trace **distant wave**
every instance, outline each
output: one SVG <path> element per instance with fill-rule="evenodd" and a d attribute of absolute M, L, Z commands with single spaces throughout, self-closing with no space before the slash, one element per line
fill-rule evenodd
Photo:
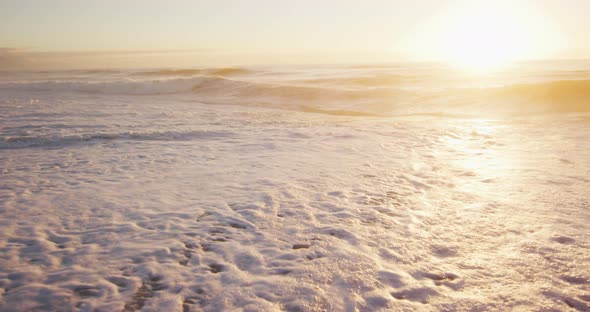
<path fill-rule="evenodd" d="M 53 81 L 0 84 L 0 88 L 36 91 L 50 91 L 112 94 L 143 95 L 186 93 L 224 97 L 231 96 L 246 96 L 252 99 L 266 97 L 306 100 L 320 99 L 326 101 L 339 100 L 389 98 L 404 92 L 396 89 L 371 89 L 367 88 L 357 89 L 351 89 L 322 86 L 307 86 L 251 82 L 217 77 L 200 76 L 191 78 L 159 79 L 153 80 L 126 80 L 103 82 L 65 81 Z"/>
<path fill-rule="evenodd" d="M 231 132 L 223 131 L 208 131 L 196 130 L 194 131 L 172 131 L 150 132 L 134 132 L 112 133 L 94 133 L 77 135 L 33 136 L 15 136 L 3 137 L 0 141 L 0 149 L 14 149 L 36 147 L 58 147 L 72 145 L 90 142 L 109 141 L 121 140 L 132 141 L 179 141 L 215 139 L 229 138 L 235 135 Z"/>
<path fill-rule="evenodd" d="M 456 90 L 442 90 L 435 93 L 429 93 L 398 88 L 392 82 L 389 88 L 366 88 L 373 83 L 385 84 L 378 77 L 368 79 L 354 78 L 347 82 L 363 85 L 359 88 L 346 88 L 318 83 L 312 86 L 306 85 L 292 85 L 246 82 L 221 78 L 206 78 L 201 80 L 192 89 L 192 93 L 212 97 L 232 97 L 237 103 L 268 104 L 275 106 L 292 108 L 296 105 L 306 111 L 305 107 L 316 107 L 316 112 L 323 111 L 357 112 L 356 114 L 378 115 L 388 111 L 392 111 L 405 105 L 419 105 L 427 99 L 438 107 L 435 111 L 440 111 L 440 104 L 445 104 L 456 99 L 467 98 L 467 94 L 456 94 Z M 490 100 L 499 105 L 513 105 L 512 109 L 514 113 L 543 112 L 585 112 L 590 111 L 590 80 L 568 80 L 547 82 L 532 84 L 522 84 L 510 85 L 498 88 L 493 87 L 473 89 L 477 98 Z M 433 107 L 422 106 L 426 110 L 419 113 L 432 113 Z"/>
<path fill-rule="evenodd" d="M 491 89 L 485 92 L 491 96 L 500 100 L 507 101 L 524 105 L 531 105 L 537 108 L 541 108 L 548 112 L 586 112 L 590 111 L 590 80 L 566 80 L 564 81 L 556 81 L 533 84 L 527 84 L 511 85 L 496 89 Z"/>
<path fill-rule="evenodd" d="M 227 67 L 223 68 L 214 68 L 192 69 L 167 69 L 152 71 L 147 71 L 134 73 L 134 75 L 139 76 L 157 77 L 178 76 L 195 76 L 199 75 L 210 76 L 229 76 L 243 74 L 249 74 L 254 72 L 254 70 L 237 67 Z"/>
<path fill-rule="evenodd" d="M 0 84 L 0 89 L 13 89 L 27 91 L 44 91 L 67 92 L 95 93 L 108 94 L 143 95 L 168 94 L 187 92 L 202 81 L 206 77 L 198 77 L 194 78 L 161 79 L 157 80 L 121 80 L 104 82 L 71 80 L 62 80 L 35 82 L 4 83 Z"/>
<path fill-rule="evenodd" d="M 166 70 L 148 71 L 144 72 L 140 72 L 134 73 L 134 75 L 139 76 L 191 76 L 198 75 L 203 73 L 203 69 L 168 69 Z"/>
<path fill-rule="evenodd" d="M 370 113 L 362 112 L 346 110 L 330 110 L 322 109 L 314 107 L 306 106 L 301 106 L 301 109 L 303 112 L 314 113 L 330 115 L 341 116 L 358 116 L 373 117 L 377 117 L 381 115 Z"/>
<path fill-rule="evenodd" d="M 399 89 L 370 89 L 366 88 L 358 89 L 351 89 L 317 85 L 318 86 L 295 85 L 249 82 L 225 79 L 223 78 L 209 78 L 203 80 L 198 84 L 193 87 L 192 92 L 199 94 L 213 94 L 222 96 L 226 95 L 245 96 L 252 98 L 258 98 L 269 97 L 274 99 L 295 100 L 316 100 L 329 101 L 352 100 L 385 99 L 390 99 L 405 92 Z"/>
<path fill-rule="evenodd" d="M 116 70 L 100 69 L 96 69 L 94 70 L 89 70 L 73 71 L 74 73 L 91 74 L 95 74 L 93 75 L 100 74 L 114 74 L 119 73 L 121 72 Z"/>
<path fill-rule="evenodd" d="M 447 114 L 476 115 L 480 112 L 488 112 L 495 111 L 508 114 L 579 112 L 590 112 L 590 80 L 566 80 L 545 82 L 530 84 L 516 84 L 499 87 L 471 88 L 443 88 L 439 90 L 430 90 L 420 89 L 418 82 L 415 88 L 407 88 L 398 85 L 396 81 L 410 78 L 388 74 L 383 76 L 322 78 L 313 81 L 307 80 L 291 81 L 287 80 L 274 83 L 252 80 L 241 80 L 237 77 L 205 76 L 141 79 L 135 80 L 131 79 L 103 82 L 74 80 L 13 83 L 0 83 L 0 89 L 13 89 L 25 91 L 40 91 L 73 92 L 120 95 L 138 95 L 181 94 L 196 101 L 212 104 L 218 103 L 240 105 L 261 106 L 328 114 L 353 115 L 386 115 L 443 113 Z M 243 70 L 239 68 L 222 68 L 214 70 L 220 73 L 229 73 Z M 165 70 L 156 72 L 164 76 L 175 73 Z M 180 71 L 189 75 L 192 70 L 186 69 Z"/>
<path fill-rule="evenodd" d="M 335 85 L 354 86 L 363 87 L 381 87 L 394 86 L 403 83 L 414 83 L 419 81 L 419 78 L 415 76 L 395 74 L 378 74 L 371 76 L 349 77 L 335 77 L 321 78 L 302 80 L 305 83 Z"/>

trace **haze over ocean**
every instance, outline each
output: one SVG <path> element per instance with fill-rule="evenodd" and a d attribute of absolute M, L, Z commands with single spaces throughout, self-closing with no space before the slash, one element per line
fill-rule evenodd
<path fill-rule="evenodd" d="M 417 0 L 233 1 L 1 0 L 0 5 L 0 311 L 22 311 L 590 311 L 590 43 L 588 39 L 590 0 Z"/>

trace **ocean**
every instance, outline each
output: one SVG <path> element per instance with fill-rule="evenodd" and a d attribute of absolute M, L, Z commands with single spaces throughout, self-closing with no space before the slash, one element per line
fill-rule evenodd
<path fill-rule="evenodd" d="M 467 73 L 434 63 L 134 69 L 0 72 L 0 311 L 416 311 L 474 311 L 590 311 L 590 62 L 584 61 L 525 62 L 495 73 Z"/>

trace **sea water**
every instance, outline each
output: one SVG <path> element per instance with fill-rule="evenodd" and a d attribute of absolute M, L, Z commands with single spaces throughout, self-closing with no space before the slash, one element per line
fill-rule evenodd
<path fill-rule="evenodd" d="M 579 62 L 531 62 L 493 73 L 466 73 L 438 64 L 398 64 L 250 67 L 0 72 L 0 311 L 50 310 L 55 311 L 199 311 L 240 310 L 253 311 L 497 310 L 590 310 L 590 63 Z"/>

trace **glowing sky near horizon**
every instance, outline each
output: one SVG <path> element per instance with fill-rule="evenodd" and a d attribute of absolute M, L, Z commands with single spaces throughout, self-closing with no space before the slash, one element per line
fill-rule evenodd
<path fill-rule="evenodd" d="M 192 51 L 203 54 L 201 61 L 240 63 L 303 61 L 301 62 L 351 60 L 359 61 L 366 60 L 393 61 L 416 58 L 433 60 L 459 58 L 464 56 L 453 50 L 462 48 L 455 43 L 451 49 L 442 46 L 449 42 L 473 39 L 470 34 L 462 34 L 460 30 L 450 33 L 448 29 L 462 29 L 469 28 L 470 19 L 477 21 L 482 19 L 468 15 L 471 11 L 462 12 L 463 3 L 493 4 L 498 1 L 417 0 L 413 1 L 379 0 L 357 1 L 335 0 L 316 1 L 228 0 L 210 1 L 166 0 L 124 1 L 102 0 L 75 1 L 71 0 L 42 1 L 26 0 L 0 0 L 0 50 L 0 55 L 22 51 L 33 52 L 110 51 Z M 503 12 L 488 17 L 491 23 L 474 28 L 493 35 L 495 31 L 520 34 L 496 42 L 521 54 L 519 58 L 590 58 L 590 41 L 587 31 L 590 27 L 586 12 L 590 12 L 590 0 L 514 0 L 502 8 Z M 534 38 L 528 49 L 515 50 L 514 43 L 521 42 L 523 38 Z M 512 11 L 517 12 L 516 20 L 506 25 L 503 21 L 506 12 L 514 18 Z M 452 25 L 454 20 L 464 20 L 463 24 Z M 497 20 L 500 31 L 493 26 Z M 447 28 L 447 34 L 437 29 Z M 487 58 L 495 61 L 497 55 Z"/>

